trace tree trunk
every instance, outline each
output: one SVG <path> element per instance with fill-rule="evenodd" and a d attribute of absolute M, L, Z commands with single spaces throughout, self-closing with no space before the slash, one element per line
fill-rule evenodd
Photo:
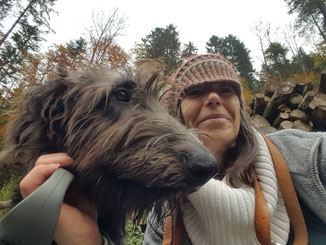
<path fill-rule="evenodd" d="M 320 34 L 324 40 L 325 43 L 326 41 L 326 37 L 322 29 L 321 28 L 313 15 L 312 13 L 311 16 L 313 20 L 314 23 L 319 31 Z"/>
<path fill-rule="evenodd" d="M 32 0 L 27 6 L 24 10 L 16 20 L 15 22 L 7 32 L 8 33 L 5 33 L 0 41 L 0 48 L 2 45 L 5 41 L 16 26 L 19 22 L 24 16 L 25 14 L 33 4 L 34 4 L 35 0 Z"/>

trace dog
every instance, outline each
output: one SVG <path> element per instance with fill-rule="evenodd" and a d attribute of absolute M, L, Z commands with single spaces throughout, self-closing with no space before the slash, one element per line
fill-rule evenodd
<path fill-rule="evenodd" d="M 40 155 L 58 152 L 65 152 L 75 160 L 69 169 L 75 176 L 73 187 L 81 191 L 98 209 L 98 223 L 101 231 L 109 236 L 112 241 L 119 245 L 123 239 L 126 219 L 132 215 L 134 222 L 138 222 L 153 209 L 159 216 L 167 209 L 174 210 L 184 197 L 205 183 L 217 173 L 218 166 L 214 157 L 198 138 L 197 133 L 187 129 L 166 111 L 164 104 L 168 79 L 164 79 L 147 64 L 136 70 L 116 71 L 93 67 L 81 72 L 60 72 L 57 78 L 42 84 L 33 85 L 25 90 L 20 101 L 16 103 L 11 113 L 11 118 L 6 139 L 6 153 L 22 163 L 26 173 L 32 169 L 35 162 Z"/>

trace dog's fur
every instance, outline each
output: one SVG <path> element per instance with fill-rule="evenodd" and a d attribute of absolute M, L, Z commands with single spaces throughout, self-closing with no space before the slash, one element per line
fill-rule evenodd
<path fill-rule="evenodd" d="M 185 194 L 194 191 L 195 187 L 206 182 L 215 173 L 194 176 L 194 171 L 188 168 L 190 158 L 201 166 L 216 164 L 215 159 L 202 144 L 194 133 L 189 131 L 179 122 L 168 114 L 159 98 L 164 97 L 163 82 L 158 79 L 156 75 L 150 75 L 147 68 L 140 71 L 119 73 L 96 68 L 73 74 L 61 72 L 59 78 L 26 89 L 22 98 L 13 111 L 12 118 L 7 137 L 7 154 L 14 155 L 29 172 L 38 157 L 43 154 L 65 152 L 75 160 L 69 168 L 76 176 L 73 186 L 81 190 L 89 200 L 95 204 L 98 210 L 100 230 L 107 234 L 114 242 L 119 243 L 124 234 L 126 216 L 133 214 L 136 221 L 153 208 L 159 213 L 166 202 L 172 206 L 180 201 Z"/>

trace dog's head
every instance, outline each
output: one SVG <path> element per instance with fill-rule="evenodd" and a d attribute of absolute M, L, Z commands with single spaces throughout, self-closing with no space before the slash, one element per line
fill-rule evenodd
<path fill-rule="evenodd" d="M 23 98 L 14 111 L 12 120 L 7 139 L 12 146 L 11 151 L 24 160 L 24 164 L 31 168 L 38 156 L 48 153 L 57 152 L 66 152 L 75 160 L 70 169 L 76 176 L 75 186 L 79 188 L 98 206 L 100 216 L 107 216 L 109 212 L 126 213 L 132 211 L 141 214 L 152 207 L 154 201 L 159 207 L 167 200 L 172 202 L 193 190 L 198 186 L 203 184 L 217 172 L 217 164 L 214 157 L 202 144 L 198 139 L 195 133 L 188 130 L 178 121 L 168 114 L 160 100 L 164 97 L 164 80 L 158 79 L 156 74 L 149 75 L 146 69 L 135 73 L 129 72 L 120 73 L 94 68 L 82 73 L 68 74 L 62 74 L 56 79 L 30 88 L 25 91 Z"/>

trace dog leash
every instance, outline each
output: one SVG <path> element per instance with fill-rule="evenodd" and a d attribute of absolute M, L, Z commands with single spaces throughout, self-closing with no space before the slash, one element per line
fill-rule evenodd
<path fill-rule="evenodd" d="M 294 234 L 294 240 L 293 245 L 308 245 L 308 235 L 304 219 L 298 199 L 293 185 L 291 177 L 284 159 L 279 151 L 273 143 L 268 138 L 264 137 L 266 143 L 270 152 L 281 192 Z M 255 173 L 253 171 L 255 194 L 255 221 L 254 219 L 256 236 L 261 245 L 277 245 L 277 243 L 272 243 L 270 235 L 270 218 L 266 199 L 261 189 Z M 164 230 L 163 245 L 180 245 L 182 229 L 184 229 L 183 221 L 179 210 L 173 215 L 167 216 Z"/>
<path fill-rule="evenodd" d="M 52 243 L 54 234 L 61 208 L 64 197 L 67 190 L 74 177 L 69 171 L 68 171 L 59 167 L 46 182 L 24 199 L 11 210 L 7 214 L 0 222 L 0 245 L 49 245 Z"/>

